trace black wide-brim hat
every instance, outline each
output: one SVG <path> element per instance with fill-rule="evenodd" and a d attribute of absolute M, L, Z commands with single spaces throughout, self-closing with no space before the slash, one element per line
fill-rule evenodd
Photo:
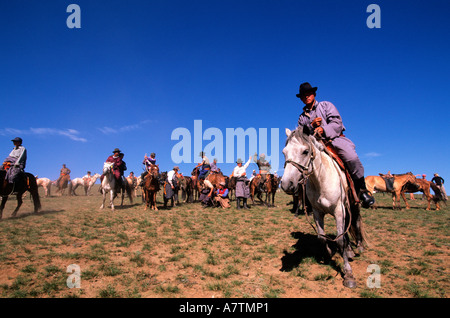
<path fill-rule="evenodd" d="M 303 83 L 302 83 L 299 88 L 299 94 L 296 94 L 297 97 L 300 98 L 305 95 L 309 93 L 314 93 L 317 91 L 317 87 L 313 87 L 307 82 Z"/>

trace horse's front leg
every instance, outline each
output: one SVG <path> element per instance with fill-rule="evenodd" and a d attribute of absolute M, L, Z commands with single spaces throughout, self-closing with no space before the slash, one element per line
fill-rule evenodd
<path fill-rule="evenodd" d="M 111 189 L 110 194 L 110 206 L 112 211 L 114 211 L 114 206 L 113 201 L 115 197 L 115 191 L 112 191 Z"/>
<path fill-rule="evenodd" d="M 153 200 L 154 210 L 157 211 L 158 211 L 158 209 L 156 205 L 157 192 L 154 192 L 153 195 Z"/>
<path fill-rule="evenodd" d="M 4 208 L 8 199 L 8 196 L 4 196 L 3 198 L 2 196 L 2 199 L 0 207 L 0 219 L 2 219 L 2 216 Z"/>
<path fill-rule="evenodd" d="M 13 212 L 12 215 L 12 217 L 15 217 L 23 202 L 22 198 L 22 194 L 24 193 L 19 193 L 15 196 L 17 196 L 17 206 Z"/>
<path fill-rule="evenodd" d="M 344 280 L 343 285 L 349 288 L 356 288 L 356 281 L 353 275 L 352 269 L 350 265 L 349 258 L 354 255 L 353 250 L 352 252 L 349 244 L 348 235 L 344 234 L 346 226 L 345 217 L 345 210 L 340 213 L 336 213 L 335 219 L 336 217 L 337 237 L 338 235 L 337 243 L 339 250 L 344 261 Z"/>
<path fill-rule="evenodd" d="M 313 210 L 314 218 L 316 225 L 319 240 L 323 246 L 325 250 L 326 261 L 328 262 L 331 258 L 333 254 L 327 243 L 327 240 L 325 236 L 324 223 L 324 216 L 322 213 L 318 212 L 315 210 Z"/>
<path fill-rule="evenodd" d="M 104 205 L 106 198 L 106 193 L 102 188 L 102 195 L 103 199 L 102 204 L 100 208 L 101 209 L 105 208 L 104 207 Z"/>
<path fill-rule="evenodd" d="M 405 193 L 402 191 L 400 194 L 403 199 L 405 203 L 406 209 L 410 209 L 410 207 L 406 199 Z M 400 199 L 399 197 L 399 201 L 400 203 Z"/>

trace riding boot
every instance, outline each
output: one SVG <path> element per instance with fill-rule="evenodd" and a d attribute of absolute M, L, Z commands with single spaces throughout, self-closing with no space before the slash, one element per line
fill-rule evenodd
<path fill-rule="evenodd" d="M 363 208 L 368 208 L 374 204 L 375 200 L 373 196 L 367 190 L 364 177 L 354 180 L 354 182 L 355 190 L 358 195 L 360 200 L 361 200 L 361 204 Z"/>
<path fill-rule="evenodd" d="M 243 208 L 245 209 L 249 209 L 249 207 L 247 205 L 247 198 L 243 198 Z"/>
<path fill-rule="evenodd" d="M 240 204 L 240 202 L 241 198 L 236 198 L 237 204 L 237 209 L 241 209 Z"/>

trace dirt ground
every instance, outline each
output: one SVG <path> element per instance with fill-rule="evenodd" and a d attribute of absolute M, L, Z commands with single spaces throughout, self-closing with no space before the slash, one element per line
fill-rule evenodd
<path fill-rule="evenodd" d="M 376 194 L 378 210 L 362 210 L 363 219 L 370 242 L 364 253 L 354 258 L 351 264 L 358 286 L 352 290 L 342 285 L 342 259 L 337 253 L 330 262 L 325 262 L 316 234 L 303 215 L 295 216 L 291 211 L 291 197 L 281 192 L 277 193 L 276 206 L 269 208 L 259 204 L 251 204 L 251 210 L 236 210 L 234 200 L 230 209 L 204 208 L 198 203 L 182 203 L 172 208 L 164 209 L 159 195 L 158 211 L 145 210 L 140 196 L 131 203 L 127 197 L 121 208 L 119 199 L 115 200 L 116 210 L 100 209 L 101 197 L 96 187 L 90 195 L 41 197 L 42 211 L 37 214 L 32 213 L 32 202 L 27 198 L 15 219 L 10 217 L 16 201 L 10 198 L 0 223 L 0 296 L 6 298 L 64 298 L 69 297 L 92 298 L 363 298 L 413 298 L 418 297 L 447 298 L 449 290 L 449 208 L 443 205 L 441 211 L 425 211 L 426 203 L 417 194 L 410 210 L 393 211 L 389 195 Z M 331 217 L 325 221 L 328 235 L 335 235 L 334 221 Z M 69 270 L 73 263 L 79 272 Z"/>

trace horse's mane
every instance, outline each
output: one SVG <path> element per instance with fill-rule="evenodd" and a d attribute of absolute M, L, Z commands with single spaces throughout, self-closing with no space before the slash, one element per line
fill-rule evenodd
<path fill-rule="evenodd" d="M 291 133 L 288 137 L 286 141 L 286 146 L 294 137 L 302 143 L 305 144 L 313 143 L 312 144 L 321 151 L 325 150 L 323 144 L 318 141 L 315 137 L 304 132 L 303 128 L 299 126 L 295 130 L 291 131 Z"/>

